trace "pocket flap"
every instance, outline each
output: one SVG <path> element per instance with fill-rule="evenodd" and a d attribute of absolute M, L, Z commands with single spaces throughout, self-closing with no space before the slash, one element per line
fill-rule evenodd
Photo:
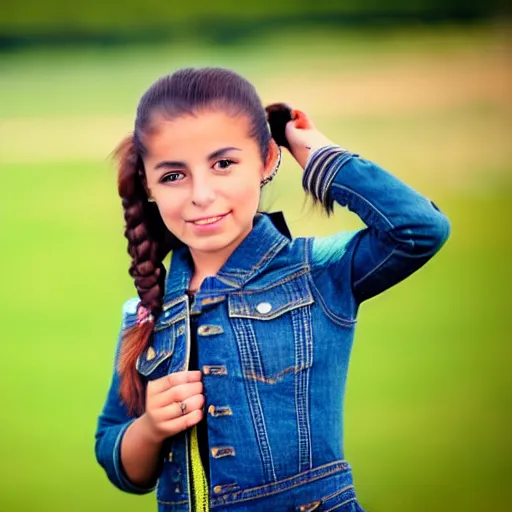
<path fill-rule="evenodd" d="M 148 345 L 138 358 L 136 364 L 136 368 L 139 373 L 147 377 L 157 378 L 166 374 L 164 370 L 156 372 L 163 363 L 169 361 L 174 352 L 176 341 L 179 337 L 185 335 L 186 309 L 186 303 L 182 302 L 178 304 L 164 305 L 163 313 L 159 316 L 155 325 Z"/>
<path fill-rule="evenodd" d="M 228 299 L 229 313 L 229 317 L 247 318 L 259 320 L 270 320 L 296 308 L 302 307 L 314 303 L 314 299 L 312 295 L 307 277 L 304 273 L 267 288 L 255 291 L 247 290 L 230 294 Z"/>

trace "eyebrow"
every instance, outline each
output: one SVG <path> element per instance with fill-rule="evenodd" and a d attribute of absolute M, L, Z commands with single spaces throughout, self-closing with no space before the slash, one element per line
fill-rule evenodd
<path fill-rule="evenodd" d="M 162 161 L 155 165 L 154 169 L 156 170 L 162 168 L 170 168 L 168 167 L 177 168 L 186 168 L 187 166 L 185 162 L 177 161 Z M 207 158 L 208 160 L 212 160 L 221 156 L 230 151 L 243 151 L 239 148 L 233 147 L 225 147 L 212 152 Z"/>

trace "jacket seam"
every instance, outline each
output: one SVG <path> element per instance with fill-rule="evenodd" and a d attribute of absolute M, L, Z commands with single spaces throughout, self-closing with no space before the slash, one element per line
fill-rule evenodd
<path fill-rule="evenodd" d="M 303 268 L 303 269 L 272 284 L 264 288 L 258 288 L 258 290 L 250 290 L 246 289 L 238 291 L 232 292 L 232 295 L 237 296 L 241 295 L 256 294 L 264 292 L 293 280 L 304 275 L 307 275 L 310 270 L 309 268 Z"/>
<path fill-rule="evenodd" d="M 354 489 L 354 485 L 352 484 L 350 485 L 348 485 L 339 490 L 328 495 L 323 497 L 322 500 L 327 501 L 325 500 L 329 500 L 346 492 L 351 489 Z"/>
<path fill-rule="evenodd" d="M 329 463 L 293 476 L 280 480 L 274 481 L 271 485 L 277 486 L 297 478 L 300 480 L 285 489 L 275 488 L 261 494 L 254 496 L 236 498 L 232 500 L 229 500 L 229 504 L 233 504 L 263 498 L 284 492 L 302 485 L 305 483 L 304 479 L 300 479 L 301 475 L 307 478 L 307 473 L 313 471 L 319 471 L 319 473 L 307 479 L 306 482 L 313 482 L 339 472 L 351 470 L 349 465 L 344 461 L 337 461 L 333 463 Z M 233 492 L 231 496 L 234 496 L 245 493 L 253 493 L 268 486 L 269 484 Z M 212 499 L 212 505 L 228 504 L 226 498 L 230 496 L 230 494 Z M 322 468 L 327 468 L 323 473 Z M 347 464 L 345 468 L 343 468 L 343 464 Z"/>
<path fill-rule="evenodd" d="M 369 271 L 362 277 L 355 282 L 354 283 L 354 288 L 358 286 L 371 275 L 373 274 L 389 260 L 395 253 L 395 249 L 393 249 L 388 256 L 378 263 L 374 268 Z"/>
<path fill-rule="evenodd" d="M 345 185 L 339 184 L 334 181 L 331 185 L 331 189 L 334 188 L 344 190 L 349 193 L 360 199 L 364 202 L 376 213 L 383 219 L 384 219 L 391 229 L 395 227 L 385 214 L 378 209 L 373 203 L 363 196 L 357 192 L 350 188 Z"/>
<path fill-rule="evenodd" d="M 351 328 L 357 324 L 357 318 L 349 319 L 339 316 L 330 310 L 325 302 L 314 281 L 314 278 L 312 274 L 310 274 L 311 285 L 318 297 L 318 301 L 322 309 L 329 318 L 335 323 L 343 327 Z"/>
<path fill-rule="evenodd" d="M 333 507 L 326 510 L 326 512 L 331 512 L 338 509 L 343 506 L 351 502 L 356 500 L 356 497 L 354 496 L 346 500 L 341 503 L 336 505 Z"/>

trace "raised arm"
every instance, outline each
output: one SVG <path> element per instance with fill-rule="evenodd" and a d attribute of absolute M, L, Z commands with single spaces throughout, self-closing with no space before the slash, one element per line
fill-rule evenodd
<path fill-rule="evenodd" d="M 320 133 L 303 113 L 295 113 L 295 120 L 287 124 L 286 133 L 294 156 L 304 169 L 303 187 L 330 212 L 334 202 L 347 207 L 361 218 L 367 227 L 356 232 L 339 234 L 316 241 L 312 255 L 325 264 L 329 272 L 336 271 L 343 280 L 349 279 L 355 299 L 359 303 L 374 296 L 404 279 L 425 264 L 441 247 L 449 236 L 450 222 L 434 203 L 373 162 L 361 158 L 334 144 Z"/>

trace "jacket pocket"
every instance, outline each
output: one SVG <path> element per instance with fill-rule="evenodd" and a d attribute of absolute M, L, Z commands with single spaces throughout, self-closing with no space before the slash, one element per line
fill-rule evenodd
<path fill-rule="evenodd" d="M 164 304 L 164 311 L 159 317 L 153 331 L 149 344 L 137 359 L 136 366 L 137 371 L 148 380 L 153 380 L 164 376 L 169 373 L 171 362 L 178 345 L 184 345 L 186 336 L 186 304 L 178 304 L 173 307 L 166 307 Z"/>
<path fill-rule="evenodd" d="M 228 301 L 229 315 L 233 324 L 244 368 L 244 376 L 269 384 L 274 384 L 292 375 L 308 368 L 312 365 L 312 357 L 313 345 L 311 319 L 311 307 L 314 301 L 306 275 L 302 273 L 291 277 L 264 289 L 243 291 L 230 294 Z"/>
<path fill-rule="evenodd" d="M 357 504 L 355 491 L 352 485 L 334 493 L 324 497 L 319 500 L 310 502 L 296 507 L 296 512 L 358 512 L 359 509 Z"/>

